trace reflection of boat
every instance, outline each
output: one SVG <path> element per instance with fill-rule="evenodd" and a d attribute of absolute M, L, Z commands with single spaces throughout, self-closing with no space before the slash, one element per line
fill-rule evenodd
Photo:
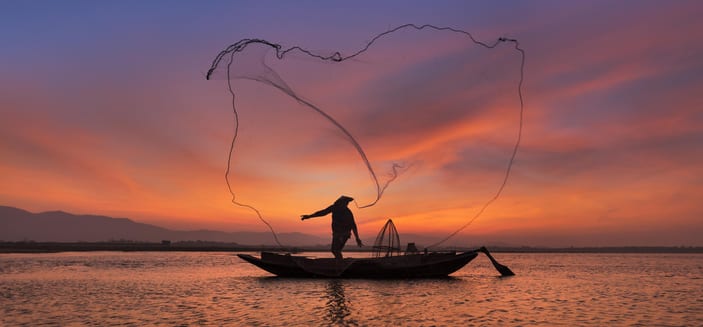
<path fill-rule="evenodd" d="M 355 326 L 359 324 L 354 319 L 349 317 L 353 313 L 345 296 L 345 289 L 342 281 L 338 279 L 332 279 L 328 281 L 327 290 L 327 304 L 326 302 L 327 313 L 325 317 L 329 326 Z"/>
<path fill-rule="evenodd" d="M 312 258 L 267 252 L 262 252 L 261 258 L 245 254 L 237 254 L 240 258 L 256 266 L 273 274 L 283 277 L 329 277 L 352 278 L 420 278 L 445 277 L 463 267 L 476 257 L 479 252 L 473 251 L 458 253 L 442 253 L 413 254 L 373 258 L 347 258 L 340 261 L 333 258 Z"/>

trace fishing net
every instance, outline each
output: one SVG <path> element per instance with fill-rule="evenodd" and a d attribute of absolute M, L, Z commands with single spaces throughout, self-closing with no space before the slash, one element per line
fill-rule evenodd
<path fill-rule="evenodd" d="M 388 257 L 402 254 L 401 253 L 401 248 L 399 235 L 393 222 L 390 218 L 380 231 L 377 236 L 373 246 L 373 257 L 377 258 L 380 257 Z"/>
<path fill-rule="evenodd" d="M 462 220 L 463 225 L 447 239 L 473 222 L 500 194 L 507 181 L 518 146 L 522 128 L 522 69 L 524 65 L 524 53 L 516 40 L 503 38 L 484 43 L 465 31 L 443 27 L 406 24 L 376 35 L 360 46 L 338 50 L 312 50 L 299 45 L 288 46 L 262 39 L 243 39 L 227 47 L 216 56 L 207 74 L 207 79 L 225 79 L 231 98 L 234 126 L 225 175 L 232 203 L 252 210 L 270 229 L 277 243 L 281 245 L 272 226 L 259 209 L 264 202 L 268 211 L 279 217 L 289 217 L 296 213 L 278 211 L 323 195 L 349 194 L 359 201 L 357 208 L 369 208 L 375 206 L 401 174 L 414 166 L 423 171 L 413 176 L 438 192 L 431 194 L 409 188 L 404 195 L 417 197 L 415 203 L 441 201 L 444 207 L 480 207 L 478 213 Z M 385 238 L 389 252 L 401 248 L 396 237 Z"/>

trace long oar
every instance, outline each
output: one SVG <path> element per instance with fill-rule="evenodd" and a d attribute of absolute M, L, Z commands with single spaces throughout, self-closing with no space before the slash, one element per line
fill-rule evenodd
<path fill-rule="evenodd" d="M 485 246 L 477 250 L 477 252 L 483 252 L 489 258 L 493 265 L 501 275 L 501 277 L 513 276 L 515 275 L 508 267 L 497 262 L 489 252 Z"/>

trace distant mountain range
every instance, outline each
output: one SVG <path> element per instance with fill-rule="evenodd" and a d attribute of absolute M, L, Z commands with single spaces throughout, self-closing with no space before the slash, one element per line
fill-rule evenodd
<path fill-rule="evenodd" d="M 186 241 L 200 241 L 234 243 L 250 246 L 276 246 L 274 238 L 270 232 L 227 232 L 208 230 L 180 231 L 172 230 L 153 225 L 136 222 L 126 218 L 118 218 L 96 215 L 77 215 L 60 211 L 52 211 L 37 213 L 32 213 L 22 209 L 6 206 L 0 206 L 0 241 L 11 242 L 31 241 L 42 242 L 100 242 L 115 241 L 160 242 L 167 239 L 173 242 Z M 278 233 L 279 241 L 286 246 L 329 246 L 331 238 L 301 233 Z M 407 234 L 400 232 L 400 239 L 403 249 L 408 242 L 415 242 L 420 249 L 441 239 L 436 235 Z M 378 231 L 360 231 L 365 246 L 372 246 Z M 473 240 L 475 244 L 467 244 L 459 240 L 452 240 L 443 246 L 455 246 L 466 247 L 477 246 L 481 240 Z M 511 246 L 506 244 L 492 242 L 488 245 Z M 351 240 L 347 245 L 348 248 L 355 243 Z"/>
<path fill-rule="evenodd" d="M 163 240 L 178 241 L 203 241 L 237 243 L 243 245 L 275 245 L 275 241 L 270 232 L 227 232 L 207 230 L 183 231 L 171 230 L 149 224 L 139 223 L 126 218 L 116 218 L 94 215 L 76 215 L 60 211 L 51 211 L 39 213 L 33 213 L 17 208 L 5 206 L 0 206 L 0 241 L 75 242 L 98 242 L 124 240 L 146 242 L 159 242 Z M 304 246 L 325 245 L 330 243 L 330 239 L 302 233 L 278 233 L 279 241 L 288 246 Z"/>

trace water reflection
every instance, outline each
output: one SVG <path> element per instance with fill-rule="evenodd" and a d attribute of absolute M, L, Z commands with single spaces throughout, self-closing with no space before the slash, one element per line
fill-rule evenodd
<path fill-rule="evenodd" d="M 497 326 L 537 325 L 592 326 L 629 325 L 703 326 L 703 302 L 700 295 L 703 288 L 703 255 L 636 254 L 628 255 L 579 254 L 504 254 L 500 256 L 521 274 L 513 278 L 497 278 L 495 269 L 488 260 L 478 260 L 447 279 L 378 280 L 350 279 L 298 279 L 273 277 L 231 255 L 181 252 L 147 253 L 104 253 L 84 253 L 0 255 L 0 326 L 152 326 L 156 325 L 255 326 Z M 137 268 L 124 262 L 141 262 Z"/>
<path fill-rule="evenodd" d="M 348 302 L 345 296 L 345 289 L 342 281 L 338 280 L 330 280 L 327 285 L 326 289 L 327 293 L 327 300 L 326 305 L 327 311 L 326 320 L 330 325 L 339 326 L 358 326 L 358 323 L 353 319 L 349 319 L 351 312 Z"/>

